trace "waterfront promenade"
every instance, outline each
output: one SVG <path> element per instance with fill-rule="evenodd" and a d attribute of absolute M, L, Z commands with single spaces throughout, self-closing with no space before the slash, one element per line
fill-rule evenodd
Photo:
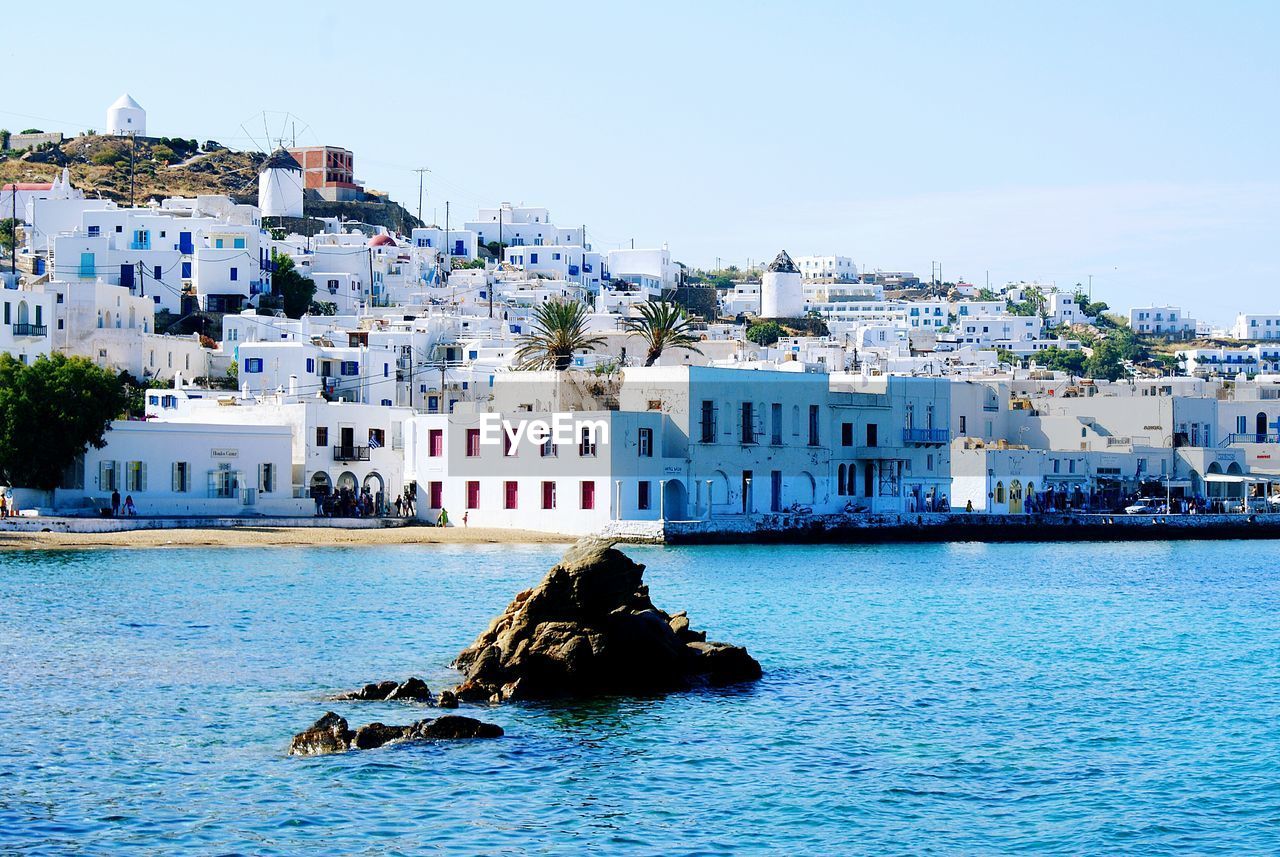
<path fill-rule="evenodd" d="M 1280 514 L 1146 515 L 1100 514 L 996 514 L 953 512 L 947 513 L 828 515 L 767 515 L 722 517 L 706 521 L 612 522 L 600 534 L 622 542 L 659 544 L 972 542 L 1123 541 L 1202 539 L 1280 539 Z M 577 536 L 534 530 L 452 525 L 443 529 L 409 518 L 218 517 L 214 518 L 153 517 L 104 518 L 18 517 L 0 520 L 0 549 L 111 546 L 368 546 L 406 544 L 524 543 L 528 544 L 573 542 Z"/>

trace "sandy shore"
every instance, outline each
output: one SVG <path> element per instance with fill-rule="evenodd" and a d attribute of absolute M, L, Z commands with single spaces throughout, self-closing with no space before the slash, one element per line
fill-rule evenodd
<path fill-rule="evenodd" d="M 532 531 L 474 528 L 405 527 L 369 529 L 265 527 L 247 526 L 223 529 L 161 529 L 100 533 L 14 532 L 0 533 L 0 549 L 59 549 L 105 547 L 229 547 L 309 546 L 367 546 L 423 544 L 548 543 L 573 543 L 574 537 Z"/>

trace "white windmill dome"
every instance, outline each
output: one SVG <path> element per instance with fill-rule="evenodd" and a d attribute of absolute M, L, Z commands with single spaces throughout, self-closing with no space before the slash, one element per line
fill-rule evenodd
<path fill-rule="evenodd" d="M 107 133 L 118 136 L 129 135 L 146 136 L 146 111 L 127 93 L 122 95 L 107 109 Z"/>

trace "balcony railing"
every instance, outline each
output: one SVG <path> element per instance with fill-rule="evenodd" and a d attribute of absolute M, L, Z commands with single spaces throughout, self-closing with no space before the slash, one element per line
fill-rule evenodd
<path fill-rule="evenodd" d="M 38 325 L 27 323 L 17 323 L 13 325 L 13 335 L 18 336 L 47 336 L 47 325 Z"/>
<path fill-rule="evenodd" d="M 945 428 L 903 428 L 903 442 L 909 444 L 935 444 L 942 445 L 948 443 L 949 437 L 949 430 Z"/>
<path fill-rule="evenodd" d="M 333 461 L 338 462 L 367 461 L 370 459 L 370 447 L 366 446 L 333 446 Z"/>
<path fill-rule="evenodd" d="M 1224 447 L 1236 444 L 1245 444 L 1280 443 L 1280 434 L 1274 433 L 1232 433 L 1220 442 L 1219 446 Z"/>

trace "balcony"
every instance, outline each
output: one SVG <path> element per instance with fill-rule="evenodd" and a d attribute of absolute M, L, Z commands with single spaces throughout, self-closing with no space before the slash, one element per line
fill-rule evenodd
<path fill-rule="evenodd" d="M 47 336 L 47 325 L 38 325 L 27 323 L 17 323 L 13 325 L 13 336 L 25 336 L 40 337 Z"/>
<path fill-rule="evenodd" d="M 1249 444 L 1280 443 L 1280 434 L 1274 433 L 1232 433 L 1220 442 L 1219 447 L 1226 447 L 1238 444 Z"/>
<path fill-rule="evenodd" d="M 949 430 L 945 428 L 903 428 L 903 440 L 904 444 L 927 445 L 946 445 L 949 441 Z"/>
<path fill-rule="evenodd" d="M 369 461 L 370 457 L 370 447 L 366 446 L 333 446 L 333 461 L 338 462 Z"/>

